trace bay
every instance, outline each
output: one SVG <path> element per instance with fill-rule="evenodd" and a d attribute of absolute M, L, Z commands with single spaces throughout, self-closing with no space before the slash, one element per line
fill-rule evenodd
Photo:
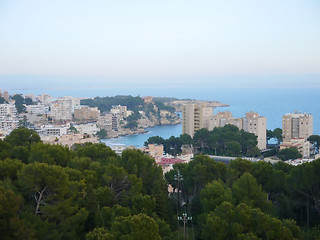
<path fill-rule="evenodd" d="M 221 111 L 231 111 L 235 118 L 244 117 L 246 112 L 253 111 L 257 112 L 259 115 L 267 117 L 267 129 L 282 128 L 282 116 L 287 113 L 300 112 L 313 114 L 313 122 L 314 134 L 320 135 L 320 109 L 319 105 L 320 101 L 320 96 L 318 88 L 231 88 L 198 88 L 192 89 L 184 88 L 182 89 L 177 89 L 173 93 L 170 88 L 164 96 L 172 96 L 182 98 L 187 98 L 205 100 L 216 100 L 231 106 L 227 107 L 222 107 L 214 109 L 214 113 Z M 160 136 L 164 138 L 167 138 L 171 136 L 179 136 L 182 132 L 181 124 L 171 128 L 167 126 L 157 126 L 154 131 L 150 128 L 150 132 L 146 134 L 131 136 L 127 136 L 121 137 L 114 141 L 117 144 L 121 144 L 138 146 L 142 146 L 144 141 L 145 141 L 152 136 Z M 113 140 L 108 140 L 106 144 L 111 144 Z"/>
<path fill-rule="evenodd" d="M 133 146 L 138 147 L 143 147 L 144 143 L 149 137 L 156 136 L 160 136 L 166 139 L 172 136 L 179 137 L 182 131 L 182 124 L 178 124 L 176 125 L 169 125 L 157 126 L 144 129 L 149 132 L 142 134 L 138 134 L 125 136 L 121 136 L 116 138 L 104 139 L 100 141 L 104 143 L 108 146 L 119 145 Z"/>

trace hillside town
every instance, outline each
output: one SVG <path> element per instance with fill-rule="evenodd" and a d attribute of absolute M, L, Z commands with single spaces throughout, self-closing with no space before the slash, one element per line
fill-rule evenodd
<path fill-rule="evenodd" d="M 96 107 L 91 107 L 81 104 L 81 98 L 67 96 L 55 99 L 51 96 L 46 94 L 42 94 L 38 96 L 17 94 L 10 96 L 8 92 L 0 92 L 0 96 L 2 100 L 0 106 L 0 138 L 3 139 L 12 131 L 20 126 L 27 127 L 36 131 L 40 136 L 42 141 L 45 143 L 68 145 L 70 148 L 74 143 L 98 142 L 99 138 L 112 138 L 125 135 L 144 133 L 146 128 L 158 125 L 178 124 L 182 121 L 173 111 L 161 110 L 148 98 L 144 100 L 152 107 L 152 111 L 147 112 L 142 110 L 137 111 L 129 110 L 127 106 L 117 105 L 113 105 L 109 111 L 102 112 Z M 134 120 L 129 120 L 134 114 L 139 115 Z M 132 126 L 128 124 L 133 122 Z"/>

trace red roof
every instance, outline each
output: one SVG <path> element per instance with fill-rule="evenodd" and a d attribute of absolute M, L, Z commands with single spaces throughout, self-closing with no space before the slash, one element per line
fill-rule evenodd
<path fill-rule="evenodd" d="M 159 165 L 169 165 L 179 163 L 184 162 L 186 161 L 178 158 L 164 158 L 164 157 L 158 162 L 156 163 Z"/>

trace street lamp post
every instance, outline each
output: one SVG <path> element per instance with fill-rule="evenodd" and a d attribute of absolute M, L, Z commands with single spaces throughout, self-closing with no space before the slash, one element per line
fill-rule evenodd
<path fill-rule="evenodd" d="M 176 175 L 174 175 L 174 178 L 177 182 L 177 191 L 178 189 L 177 198 L 177 203 L 178 213 L 180 209 L 180 183 L 183 179 L 182 174 L 181 176 L 179 169 L 177 172 L 179 173 Z"/>
<path fill-rule="evenodd" d="M 192 217 L 188 217 L 187 214 L 188 213 L 183 213 L 182 216 L 178 216 L 178 220 L 183 222 L 184 226 L 184 240 L 186 240 L 186 223 L 191 220 L 192 220 Z"/>

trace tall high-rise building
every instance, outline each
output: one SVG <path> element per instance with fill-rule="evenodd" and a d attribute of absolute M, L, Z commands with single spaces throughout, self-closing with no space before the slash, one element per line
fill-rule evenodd
<path fill-rule="evenodd" d="M 257 147 L 262 150 L 266 149 L 266 123 L 266 117 L 260 116 L 259 117 L 258 113 L 252 112 L 248 112 L 247 114 L 246 112 L 246 117 L 242 118 L 242 129 L 247 132 L 255 134 L 257 136 L 257 140 L 258 142 Z"/>
<path fill-rule="evenodd" d="M 202 128 L 207 128 L 206 123 L 207 123 L 209 118 L 213 115 L 213 111 L 212 107 L 208 107 L 200 105 L 194 104 L 187 104 L 183 106 L 182 119 L 182 132 L 183 134 L 187 134 L 193 137 L 195 132 Z"/>
<path fill-rule="evenodd" d="M 283 139 L 285 140 L 289 140 L 293 138 L 302 138 L 306 139 L 313 134 L 313 117 L 311 114 L 293 113 L 288 113 L 283 116 L 282 121 L 282 131 Z"/>

